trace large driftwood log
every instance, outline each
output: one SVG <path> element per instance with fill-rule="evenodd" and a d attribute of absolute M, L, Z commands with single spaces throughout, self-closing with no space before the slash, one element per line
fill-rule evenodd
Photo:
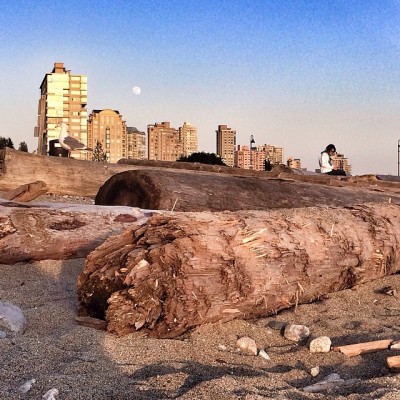
<path fill-rule="evenodd" d="M 82 311 L 93 317 L 104 318 L 108 321 L 108 330 L 121 335 L 141 329 L 156 337 L 174 337 L 195 326 L 213 321 L 266 316 L 297 304 L 313 301 L 328 293 L 351 287 L 400 270 L 400 215 L 398 205 L 370 204 L 347 208 L 306 208 L 289 210 L 224 212 L 182 213 L 155 215 L 141 228 L 131 229 L 106 241 L 88 256 L 84 270 L 78 279 L 78 294 Z"/>
<path fill-rule="evenodd" d="M 140 168 L 134 166 L 104 163 L 81 160 L 77 160 L 70 158 L 36 155 L 7 148 L 0 150 L 0 190 L 3 191 L 13 190 L 19 186 L 40 180 L 46 183 L 49 192 L 55 194 L 62 194 L 82 196 L 95 196 L 100 186 L 110 177 L 116 173 L 131 169 Z"/>
<path fill-rule="evenodd" d="M 141 226 L 154 212 L 127 207 L 108 207 L 84 205 L 60 204 L 28 204 L 0 201 L 0 263 L 9 264 L 25 261 L 30 261 L 48 259 L 61 259 L 85 257 L 111 235 L 120 233 L 130 226 Z"/>
<path fill-rule="evenodd" d="M 276 179 L 249 176 L 245 177 L 207 172 L 182 171 L 167 169 L 159 170 L 135 170 L 127 171 L 116 174 L 107 180 L 100 188 L 95 199 L 95 204 L 104 205 L 125 205 L 148 209 L 183 211 L 265 210 L 270 209 L 328 205 L 329 206 L 346 206 L 369 202 L 389 203 L 389 198 L 395 203 L 400 204 L 400 198 L 398 194 L 390 192 L 381 193 L 362 188 L 344 187 L 334 187 L 284 179 Z"/>

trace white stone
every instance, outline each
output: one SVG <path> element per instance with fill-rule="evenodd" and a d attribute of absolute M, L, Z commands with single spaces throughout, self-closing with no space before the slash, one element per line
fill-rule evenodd
<path fill-rule="evenodd" d="M 286 325 L 284 332 L 284 337 L 289 340 L 297 342 L 299 342 L 303 340 L 308 338 L 310 334 L 310 332 L 309 328 L 303 325 L 290 324 L 292 325 Z"/>
<path fill-rule="evenodd" d="M 261 357 L 267 360 L 270 360 L 270 358 L 266 351 L 263 349 L 261 349 L 258 354 Z"/>
<path fill-rule="evenodd" d="M 312 353 L 327 353 L 330 351 L 331 345 L 331 340 L 329 337 L 325 336 L 321 336 L 316 338 L 311 341 L 309 346 L 311 354 Z"/>
<path fill-rule="evenodd" d="M 311 376 L 315 377 L 319 375 L 320 371 L 319 365 L 318 367 L 317 365 L 316 367 L 311 368 L 310 372 Z"/>
<path fill-rule="evenodd" d="M 395 350 L 400 349 L 400 341 L 396 341 L 392 343 L 390 347 L 391 350 Z"/>
<path fill-rule="evenodd" d="M 248 337 L 242 337 L 237 340 L 236 344 L 239 349 L 244 352 L 249 354 L 256 355 L 257 355 L 258 352 L 256 342 L 252 339 Z"/>
<path fill-rule="evenodd" d="M 36 381 L 36 379 L 33 379 L 29 380 L 23 384 L 18 388 L 18 392 L 22 393 L 23 394 L 27 393 L 31 388 L 32 386 Z"/>

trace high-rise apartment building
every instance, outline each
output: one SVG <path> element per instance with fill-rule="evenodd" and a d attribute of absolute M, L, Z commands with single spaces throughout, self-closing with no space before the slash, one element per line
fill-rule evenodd
<path fill-rule="evenodd" d="M 147 126 L 148 138 L 148 159 L 151 160 L 174 161 L 181 157 L 183 153 L 182 144 L 178 130 L 170 126 L 170 122 L 162 122 L 160 123 L 150 124 Z"/>
<path fill-rule="evenodd" d="M 218 130 L 216 130 L 216 143 L 217 155 L 221 157 L 225 164 L 229 166 L 234 166 L 234 156 L 236 145 L 236 131 L 230 128 L 226 125 L 218 125 Z"/>
<path fill-rule="evenodd" d="M 95 148 L 97 141 L 101 143 L 103 150 L 107 157 L 107 161 L 111 163 L 116 163 L 119 159 L 127 157 L 127 129 L 125 121 L 122 120 L 122 116 L 117 110 L 105 109 L 103 110 L 93 110 L 89 117 L 88 124 L 88 139 L 87 143 L 90 148 Z"/>
<path fill-rule="evenodd" d="M 145 159 L 146 147 L 146 139 L 145 132 L 140 132 L 137 128 L 133 127 L 127 127 L 127 153 L 126 158 L 131 159 Z"/>
<path fill-rule="evenodd" d="M 234 154 L 235 155 L 234 159 L 234 163 L 235 167 L 246 169 L 255 170 L 265 170 L 265 163 L 266 155 L 265 151 L 261 151 L 254 149 L 250 149 L 250 147 L 243 145 L 238 145 L 238 147 Z"/>
<path fill-rule="evenodd" d="M 38 139 L 37 153 L 42 155 L 51 154 L 54 146 L 59 146 L 58 140 L 61 128 L 60 126 L 61 122 L 66 122 L 69 134 L 81 142 L 87 145 L 87 77 L 83 75 L 74 75 L 68 70 L 64 69 L 64 64 L 60 62 L 56 62 L 51 73 L 46 74 L 40 86 L 41 95 L 38 108 L 38 121 L 34 134 Z M 83 151 L 72 151 L 71 156 L 75 158 L 88 159 L 88 153 Z"/>
<path fill-rule="evenodd" d="M 197 128 L 188 122 L 184 122 L 183 126 L 179 128 L 179 134 L 180 140 L 182 144 L 182 155 L 187 157 L 194 153 L 198 152 L 198 145 Z"/>
<path fill-rule="evenodd" d="M 271 145 L 264 144 L 256 147 L 256 150 L 265 152 L 265 158 L 273 165 L 279 164 L 283 164 L 284 154 L 283 149 L 282 147 L 278 147 Z"/>

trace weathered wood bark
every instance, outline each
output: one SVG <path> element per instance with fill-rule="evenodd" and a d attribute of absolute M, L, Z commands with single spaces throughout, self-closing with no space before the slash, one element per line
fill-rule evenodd
<path fill-rule="evenodd" d="M 392 204 L 371 204 L 345 208 L 306 208 L 289 210 L 224 212 L 220 213 L 175 213 L 152 216 L 145 225 L 109 239 L 88 256 L 84 270 L 78 279 L 78 294 L 82 310 L 93 317 L 107 319 L 109 331 L 124 334 L 141 329 L 156 337 L 174 337 L 195 326 L 213 321 L 266 316 L 297 304 L 313 301 L 328 293 L 347 288 L 400 270 L 400 220 L 399 207 Z"/>
<path fill-rule="evenodd" d="M 113 164 L 96 162 L 61 157 L 45 156 L 41 156 L 15 150 L 8 148 L 0 150 L 0 190 L 3 191 L 13 190 L 19 186 L 39 180 L 47 184 L 49 192 L 55 194 L 62 194 L 82 196 L 95 196 L 100 186 L 110 177 L 116 173 L 132 169 L 139 168 L 134 166 Z"/>
<path fill-rule="evenodd" d="M 211 211 L 262 210 L 280 208 L 289 208 L 321 205 L 336 206 L 346 206 L 369 202 L 389 203 L 389 198 L 395 203 L 400 204 L 400 198 L 398 194 L 390 192 L 378 193 L 367 189 L 347 187 L 333 187 L 289 180 L 254 177 L 245 177 L 205 172 L 182 171 L 166 169 L 141 171 L 137 170 L 126 171 L 116 174 L 106 181 L 100 188 L 95 199 L 95 204 L 104 205 L 125 205 L 149 209 L 184 211 Z"/>
<path fill-rule="evenodd" d="M 48 259 L 61 259 L 85 257 L 91 251 L 101 244 L 111 235 L 120 233 L 130 226 L 139 226 L 147 220 L 154 213 L 147 210 L 140 210 L 128 207 L 109 207 L 63 204 L 40 204 L 31 205 L 19 203 L 0 201 L 0 263 L 9 264 L 25 261 L 30 261 Z"/>
<path fill-rule="evenodd" d="M 11 190 L 3 194 L 2 197 L 7 200 L 17 201 L 22 202 L 28 202 L 33 200 L 48 191 L 48 187 L 45 182 L 41 181 L 37 181 L 31 183 L 22 185 L 13 190 Z"/>

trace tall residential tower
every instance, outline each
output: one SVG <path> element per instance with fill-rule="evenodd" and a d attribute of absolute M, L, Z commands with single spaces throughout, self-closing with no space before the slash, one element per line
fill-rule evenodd
<path fill-rule="evenodd" d="M 225 164 L 229 166 L 234 166 L 234 154 L 236 146 L 236 131 L 230 128 L 226 125 L 218 125 L 218 129 L 216 132 L 217 151 L 217 155 L 221 157 Z"/>
<path fill-rule="evenodd" d="M 64 68 L 64 64 L 60 62 L 56 62 L 51 73 L 46 74 L 40 86 L 41 94 L 38 110 L 38 124 L 35 128 L 35 135 L 38 139 L 37 153 L 42 155 L 51 154 L 55 146 L 59 146 L 58 142 L 61 126 L 60 128 L 61 121 L 67 124 L 69 135 L 75 138 L 81 142 L 87 145 L 87 77 L 83 75 L 72 75 L 70 71 Z M 87 159 L 89 155 L 85 152 L 79 151 L 75 151 L 70 153 L 73 158 Z"/>

